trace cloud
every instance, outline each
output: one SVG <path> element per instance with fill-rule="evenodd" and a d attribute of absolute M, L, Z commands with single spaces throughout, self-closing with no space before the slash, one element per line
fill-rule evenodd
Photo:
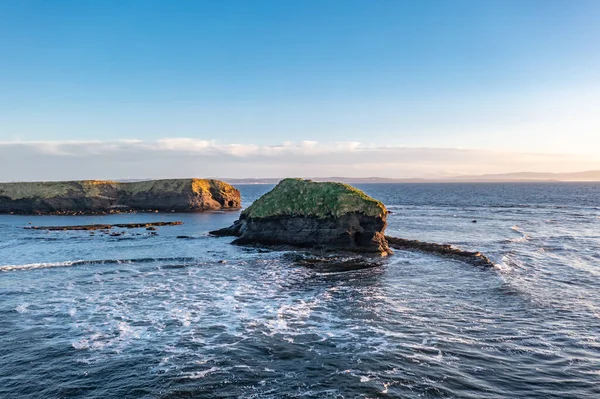
<path fill-rule="evenodd" d="M 318 142 L 314 141 L 288 142 L 276 145 L 234 144 L 220 144 L 213 140 L 200 140 L 188 138 L 166 138 L 154 141 L 124 139 L 116 141 L 66 141 L 0 142 L 0 181 L 38 180 L 157 178 L 184 177 L 283 177 L 287 176 L 320 177 L 334 176 L 365 177 L 373 176 L 406 178 L 415 177 L 435 177 L 468 174 L 499 173 L 524 171 L 545 172 L 563 172 L 600 169 L 600 158 L 558 154 L 512 153 L 470 149 L 415 147 L 369 147 L 356 142 Z"/>

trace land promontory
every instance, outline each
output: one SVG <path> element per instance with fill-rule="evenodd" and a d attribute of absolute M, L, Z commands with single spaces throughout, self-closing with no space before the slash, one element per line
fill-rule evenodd
<path fill-rule="evenodd" d="M 387 210 L 383 204 L 350 185 L 332 182 L 318 182 L 300 179 L 284 179 L 271 191 L 264 195 L 242 212 L 239 219 L 231 227 L 211 232 L 215 235 L 230 235 L 238 237 L 233 243 L 241 244 L 287 245 L 332 250 L 342 250 L 386 255 L 391 253 L 384 235 L 386 224 Z"/>
<path fill-rule="evenodd" d="M 49 182 L 0 183 L 0 213 L 31 214 L 92 214 L 116 212 L 147 211 L 174 212 L 192 212 L 223 209 L 235 209 L 241 206 L 240 192 L 232 186 L 219 180 L 190 178 L 186 179 L 169 179 L 132 182 L 122 182 L 93 180 Z"/>

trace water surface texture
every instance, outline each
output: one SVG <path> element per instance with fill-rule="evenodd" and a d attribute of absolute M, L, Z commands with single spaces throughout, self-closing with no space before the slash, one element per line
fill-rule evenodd
<path fill-rule="evenodd" d="M 385 203 L 390 211 L 388 235 L 452 244 L 486 253 L 498 266 L 492 270 L 424 254 L 399 251 L 376 267 L 346 270 L 315 262 L 300 262 L 298 254 L 230 246 L 230 238 L 208 238 L 207 231 L 232 224 L 238 212 L 191 214 L 137 214 L 76 217 L 54 216 L 0 216 L 0 397 L 77 398 L 342 398 L 409 397 L 432 398 L 599 398 L 600 390 L 600 184 L 374 184 L 359 187 Z M 183 220 L 184 225 L 158 228 L 158 236 L 144 229 L 128 230 L 120 237 L 84 231 L 38 231 L 22 229 L 28 225 L 122 223 Z M 240 186 L 245 206 L 272 187 L 266 185 Z"/>

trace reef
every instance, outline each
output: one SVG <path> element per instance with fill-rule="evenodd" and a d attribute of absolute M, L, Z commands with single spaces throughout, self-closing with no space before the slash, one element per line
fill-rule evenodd
<path fill-rule="evenodd" d="M 480 252 L 474 251 L 467 251 L 451 246 L 453 245 L 431 243 L 415 240 L 411 240 L 394 237 L 386 236 L 386 239 L 390 247 L 400 250 L 419 251 L 419 252 L 428 253 L 469 263 L 477 266 L 494 267 L 494 263 L 486 256 Z"/>
<path fill-rule="evenodd" d="M 117 224 L 100 224 L 82 225 L 60 226 L 28 226 L 24 228 L 26 229 L 56 231 L 70 231 L 93 230 L 107 230 L 115 228 L 133 229 L 136 228 L 146 228 L 146 230 L 156 230 L 156 227 L 169 226 L 181 225 L 184 223 L 180 221 L 175 221 L 173 222 L 161 222 L 139 223 Z"/>

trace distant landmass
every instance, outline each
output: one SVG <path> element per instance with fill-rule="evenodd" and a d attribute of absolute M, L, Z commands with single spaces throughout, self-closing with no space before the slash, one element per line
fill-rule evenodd
<path fill-rule="evenodd" d="M 306 177 L 315 181 L 335 181 L 352 184 L 385 183 L 417 183 L 440 182 L 600 182 L 600 170 L 591 171 L 564 173 L 523 172 L 499 174 L 468 175 L 438 178 L 391 178 L 371 177 L 363 178 L 341 177 Z M 281 178 L 221 178 L 229 184 L 275 184 L 282 180 Z"/>
<path fill-rule="evenodd" d="M 406 179 L 390 178 L 372 177 L 364 178 L 338 177 L 333 176 L 331 177 L 299 177 L 302 178 L 309 179 L 314 181 L 321 182 L 332 181 L 351 184 L 372 183 L 394 183 L 417 182 L 430 182 L 426 179 Z M 222 180 L 230 184 L 276 184 L 284 178 L 224 178 Z"/>
<path fill-rule="evenodd" d="M 479 182 L 493 182 L 497 181 L 510 182 L 519 182 L 523 181 L 538 182 L 548 181 L 565 182 L 571 182 L 600 181 L 600 170 L 594 170 L 596 171 L 591 171 L 564 173 L 547 173 L 525 172 L 498 174 L 470 175 L 471 176 L 459 176 L 446 179 L 446 181 Z"/>

